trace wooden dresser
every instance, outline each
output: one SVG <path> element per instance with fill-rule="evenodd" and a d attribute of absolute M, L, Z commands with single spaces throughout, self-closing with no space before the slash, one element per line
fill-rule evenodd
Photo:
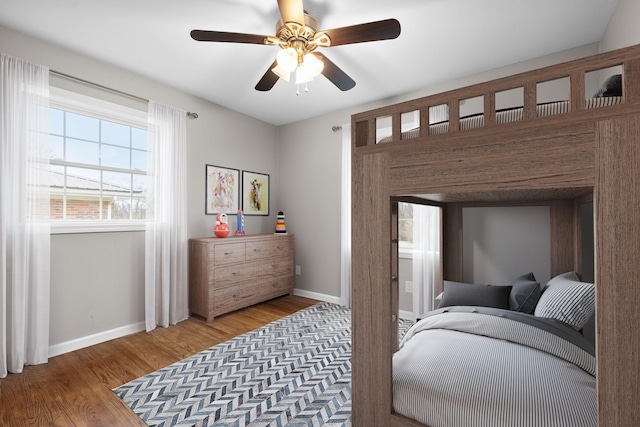
<path fill-rule="evenodd" d="M 261 302 L 279 296 L 292 293 L 293 287 L 293 250 L 294 236 L 290 234 L 267 234 L 237 237 L 215 238 L 193 238 L 189 240 L 189 308 L 191 313 L 205 318 L 209 323 L 216 316 Z"/>

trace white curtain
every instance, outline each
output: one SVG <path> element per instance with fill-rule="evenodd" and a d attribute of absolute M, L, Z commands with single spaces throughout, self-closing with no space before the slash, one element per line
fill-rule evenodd
<path fill-rule="evenodd" d="M 441 243 L 441 209 L 437 207 L 413 204 L 413 311 L 416 317 L 434 308 L 435 288 L 441 279 L 441 256 L 440 251 Z"/>
<path fill-rule="evenodd" d="M 49 342 L 50 278 L 50 258 L 49 189 L 47 179 L 49 156 L 49 69 L 3 54 L 0 57 L 0 329 L 0 377 L 5 377 L 8 372 L 21 373 L 24 366 L 47 362 Z"/>
<path fill-rule="evenodd" d="M 186 214 L 186 112 L 150 100 L 148 116 L 148 173 L 147 218 L 145 238 L 145 310 L 146 330 L 151 331 L 158 325 L 165 327 L 188 318 L 188 276 Z"/>
<path fill-rule="evenodd" d="M 342 158 L 341 219 L 341 305 L 351 308 L 351 125 L 342 125 Z"/>

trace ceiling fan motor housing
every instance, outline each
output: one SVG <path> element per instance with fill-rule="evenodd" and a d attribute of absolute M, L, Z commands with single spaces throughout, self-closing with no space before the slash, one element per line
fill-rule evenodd
<path fill-rule="evenodd" d="M 305 12 L 304 17 L 304 25 L 296 22 L 289 22 L 285 23 L 282 18 L 279 19 L 276 28 L 276 36 L 279 40 L 279 45 L 283 50 L 290 47 L 295 49 L 303 55 L 313 51 L 319 46 L 324 47 L 330 46 L 331 42 L 330 38 L 324 33 L 319 31 L 319 23 Z"/>

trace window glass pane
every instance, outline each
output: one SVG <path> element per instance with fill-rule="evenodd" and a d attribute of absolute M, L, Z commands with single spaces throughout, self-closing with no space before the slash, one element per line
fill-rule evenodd
<path fill-rule="evenodd" d="M 131 151 L 127 148 L 116 147 L 110 145 L 102 144 L 101 165 L 110 167 L 114 167 L 130 169 L 130 157 Z"/>
<path fill-rule="evenodd" d="M 66 141 L 66 160 L 71 162 L 91 164 L 92 165 L 99 165 L 99 144 L 85 141 L 67 138 Z"/>
<path fill-rule="evenodd" d="M 128 173 L 111 172 L 103 171 L 103 202 L 106 207 L 105 219 L 129 219 L 131 208 L 131 183 L 132 175 Z"/>
<path fill-rule="evenodd" d="M 413 231 L 412 216 L 413 212 L 412 205 L 408 203 L 399 203 L 398 218 L 398 233 L 399 241 L 402 242 L 412 243 L 413 239 Z"/>
<path fill-rule="evenodd" d="M 129 219 L 131 211 L 131 198 L 126 196 L 125 197 L 115 195 L 117 196 L 109 197 L 105 198 L 105 202 L 108 203 L 109 208 L 108 219 Z"/>
<path fill-rule="evenodd" d="M 105 171 L 103 173 L 103 191 L 105 194 L 125 196 L 130 197 L 132 180 L 132 175 L 128 173 L 111 172 Z"/>
<path fill-rule="evenodd" d="M 126 147 L 130 147 L 130 127 L 121 124 L 105 121 L 101 121 L 101 142 Z"/>
<path fill-rule="evenodd" d="M 63 197 L 60 195 L 54 195 L 52 192 L 50 200 L 50 218 L 53 220 L 59 220 L 63 219 L 64 211 Z"/>
<path fill-rule="evenodd" d="M 66 185 L 66 219 L 100 219 L 100 171 L 91 169 L 81 168 L 72 168 L 67 168 Z"/>
<path fill-rule="evenodd" d="M 147 181 L 147 176 L 145 175 L 134 175 L 136 174 L 132 175 L 132 190 L 135 194 L 133 195 L 143 196 L 146 191 Z"/>
<path fill-rule="evenodd" d="M 135 170 L 143 171 L 147 171 L 147 152 L 138 150 L 132 150 L 131 154 L 132 156 L 132 161 L 131 168 Z"/>
<path fill-rule="evenodd" d="M 67 197 L 66 204 L 66 219 L 77 220 L 86 220 L 91 219 L 93 220 L 100 219 L 99 204 L 99 197 L 95 197 L 90 199 L 85 199 L 77 197 Z"/>
<path fill-rule="evenodd" d="M 132 142 L 131 146 L 134 148 L 145 150 L 147 149 L 147 131 L 142 129 L 132 128 L 132 132 L 131 136 L 132 138 Z"/>
<path fill-rule="evenodd" d="M 63 160 L 64 158 L 64 141 L 63 137 L 51 135 L 50 138 L 50 159 L 54 159 Z"/>
<path fill-rule="evenodd" d="M 57 191 L 61 192 L 64 187 L 65 181 L 65 171 L 63 166 L 50 165 L 50 176 L 49 183 L 50 181 L 51 192 Z M 58 189 L 60 190 L 54 190 L 54 188 Z"/>
<path fill-rule="evenodd" d="M 99 124 L 100 120 L 98 119 L 76 114 L 67 112 L 66 115 L 66 135 L 69 137 L 99 142 Z"/>
<path fill-rule="evenodd" d="M 66 183 L 67 188 L 71 189 L 90 190 L 100 190 L 100 171 L 95 169 L 83 168 L 67 167 L 66 172 L 67 176 Z"/>
<path fill-rule="evenodd" d="M 52 219 L 63 219 L 64 215 L 64 167 L 62 166 L 50 165 L 50 177 L 49 181 L 50 185 L 50 214 Z"/>
<path fill-rule="evenodd" d="M 132 219 L 146 219 L 146 199 L 139 197 L 133 197 L 132 202 Z"/>
<path fill-rule="evenodd" d="M 50 111 L 50 133 L 57 135 L 64 135 L 64 112 L 60 110 L 55 109 L 51 108 Z"/>

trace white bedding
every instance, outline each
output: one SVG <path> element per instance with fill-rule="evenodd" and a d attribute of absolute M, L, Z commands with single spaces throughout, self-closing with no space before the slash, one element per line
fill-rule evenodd
<path fill-rule="evenodd" d="M 585 427 L 597 425 L 597 400 L 595 370 L 595 357 L 588 351 L 562 338 L 572 334 L 571 339 L 581 339 L 578 333 L 558 324 L 559 336 L 552 333 L 556 326 L 552 325 L 545 330 L 511 319 L 477 312 L 477 308 L 469 308 L 468 312 L 442 309 L 413 325 L 401 341 L 400 348 L 393 358 L 393 391 L 394 411 L 432 427 L 485 426 L 489 427 L 540 426 L 576 426 Z"/>

